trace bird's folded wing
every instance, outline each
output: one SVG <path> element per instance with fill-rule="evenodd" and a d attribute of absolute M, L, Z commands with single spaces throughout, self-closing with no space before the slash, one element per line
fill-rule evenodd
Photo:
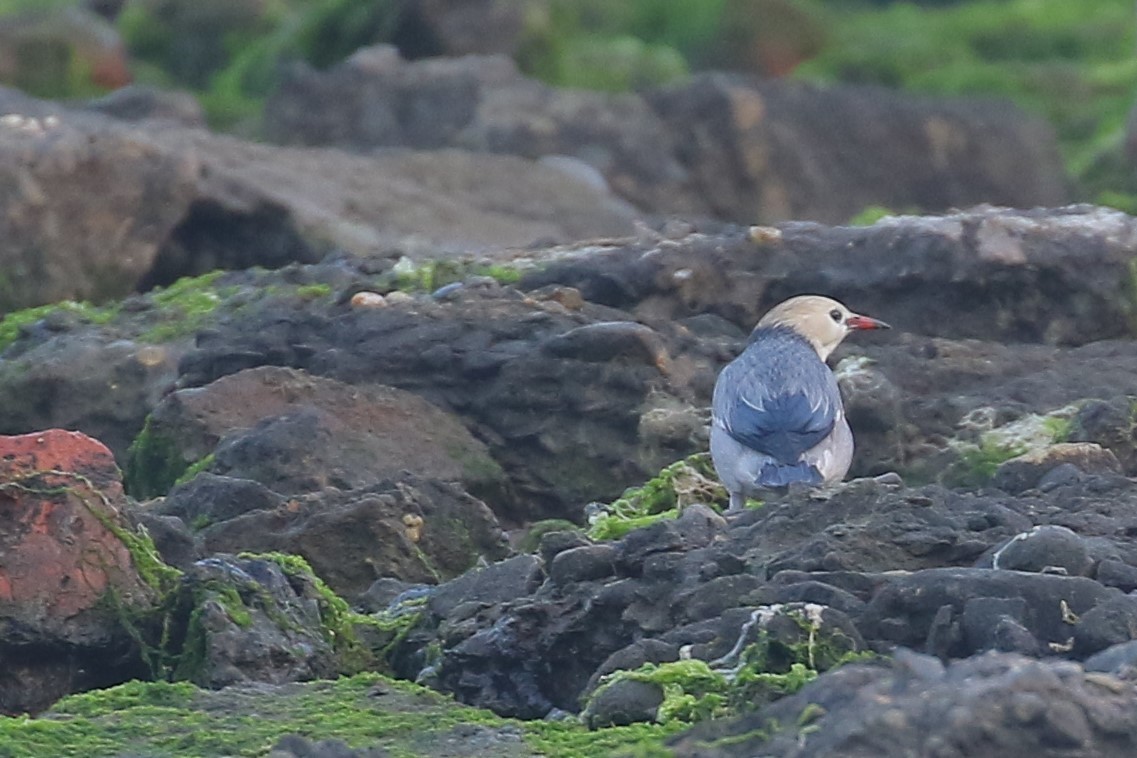
<path fill-rule="evenodd" d="M 753 342 L 740 357 L 725 368 L 716 384 L 713 409 L 716 420 L 739 443 L 788 465 L 799 463 L 802 454 L 822 441 L 832 432 L 841 409 L 841 398 L 834 375 L 804 340 L 791 334 L 771 333 L 765 339 Z"/>
<path fill-rule="evenodd" d="M 796 392 L 776 394 L 755 393 L 749 396 L 743 392 L 737 393 L 727 407 L 724 419 L 727 432 L 743 445 L 768 455 L 785 464 L 794 464 L 800 460 L 801 455 L 825 439 L 833 430 L 839 409 L 822 394 L 800 390 Z"/>

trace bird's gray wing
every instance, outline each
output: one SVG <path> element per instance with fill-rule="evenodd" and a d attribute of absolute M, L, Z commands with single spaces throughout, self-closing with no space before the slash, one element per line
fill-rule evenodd
<path fill-rule="evenodd" d="M 803 454 L 831 434 L 841 407 L 840 395 L 833 374 L 807 343 L 795 344 L 774 340 L 771 344 L 752 343 L 742 355 L 724 369 L 715 388 L 714 414 L 733 438 L 747 447 L 770 456 L 782 464 L 791 465 L 799 462 Z"/>

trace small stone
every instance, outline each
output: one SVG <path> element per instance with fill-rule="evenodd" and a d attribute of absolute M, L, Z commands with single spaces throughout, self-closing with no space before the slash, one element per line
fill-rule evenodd
<path fill-rule="evenodd" d="M 361 291 L 352 296 L 351 301 L 352 307 L 359 308 L 383 308 L 389 305 L 388 299 L 378 293 L 370 291 Z"/>

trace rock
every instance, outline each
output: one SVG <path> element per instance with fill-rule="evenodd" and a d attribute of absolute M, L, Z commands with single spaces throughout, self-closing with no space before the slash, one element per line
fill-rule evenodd
<path fill-rule="evenodd" d="M 1137 437 L 1135 433 L 1132 399 L 1128 397 L 1115 397 L 1109 400 L 1091 399 L 1082 405 L 1072 421 L 1069 437 L 1071 442 L 1095 442 L 1114 453 L 1119 460 L 1126 475 L 1137 475 Z"/>
<path fill-rule="evenodd" d="M 1094 443 L 1081 442 L 1077 443 L 1057 443 L 1043 450 L 1015 457 L 999 465 L 992 480 L 993 485 L 1008 492 L 1017 493 L 1042 484 L 1041 480 L 1054 469 L 1065 464 L 1070 464 L 1082 473 L 1121 473 L 1121 466 L 1116 456 L 1110 451 Z M 1050 478 L 1056 485 L 1061 479 Z"/>
<path fill-rule="evenodd" d="M 1074 636 L 1075 652 L 1080 656 L 1089 656 L 1112 646 L 1137 639 L 1137 598 L 1129 596 L 1118 596 L 1098 604 L 1079 617 Z"/>
<path fill-rule="evenodd" d="M 1067 527 L 1052 525 L 1042 525 L 1017 535 L 996 550 L 992 557 L 991 566 L 997 569 L 1017 571 L 1060 573 L 1069 576 L 1089 576 L 1093 563 L 1086 540 Z"/>
<path fill-rule="evenodd" d="M 428 607 L 431 612 L 444 617 L 460 604 L 469 603 L 490 606 L 503 603 L 533 592 L 543 579 L 540 563 L 534 556 L 520 555 L 475 569 L 439 586 L 430 596 Z"/>
<path fill-rule="evenodd" d="M 203 557 L 190 528 L 181 518 L 156 513 L 144 507 L 135 507 L 128 511 L 135 528 L 149 535 L 159 556 L 163 562 L 179 570 L 186 571 L 197 561 Z"/>
<path fill-rule="evenodd" d="M 720 74 L 703 74 L 682 85 L 648 93 L 648 99 L 679 146 L 689 185 L 704 198 L 703 203 L 717 217 L 750 223 L 805 219 L 841 224 L 869 205 L 898 208 L 914 205 L 929 212 L 986 202 L 1022 207 L 1062 205 L 1069 196 L 1053 131 L 1044 121 L 1001 103 L 973 100 L 921 99 L 870 87 L 819 88 L 798 82 L 761 81 Z M 1020 165 L 1031 165 L 1030 177 L 1015 168 Z"/>
<path fill-rule="evenodd" d="M 1040 661 L 1014 654 L 995 653 L 953 663 L 937 675 L 933 669 L 915 671 L 909 668 L 851 665 L 823 675 L 797 693 L 748 715 L 728 720 L 710 720 L 667 741 L 675 756 L 713 758 L 761 754 L 810 756 L 868 754 L 885 757 L 913 755 L 1002 755 L 1055 757 L 1075 752 L 1120 758 L 1137 747 L 1130 725 L 1137 719 L 1133 685 L 1103 675 L 1085 673 L 1079 665 L 1058 661 Z M 809 734 L 802 735 L 800 717 L 810 713 Z"/>
<path fill-rule="evenodd" d="M 147 414 L 176 379 L 178 359 L 185 348 L 151 345 L 92 333 L 77 320 L 73 323 L 58 324 L 59 332 L 48 331 L 37 344 L 17 354 L 10 349 L 0 361 L 0 432 L 19 433 L 45 428 L 75 428 L 99 439 L 113 451 L 118 462 L 126 462 L 129 445 L 143 425 Z"/>
<path fill-rule="evenodd" d="M 1105 586 L 1116 587 L 1127 593 L 1137 590 L 1137 568 L 1120 560 L 1112 559 L 1106 559 L 1099 562 L 1094 578 Z"/>
<path fill-rule="evenodd" d="M 633 213 L 623 204 L 581 182 L 566 181 L 564 172 L 510 156 L 476 155 L 458 151 L 432 153 L 392 152 L 365 158 L 335 151 L 274 148 L 180 127 L 168 120 L 127 124 L 88 110 L 71 110 L 5 90 L 0 92 L 0 109 L 9 115 L 0 126 L 0 176 L 6 189 L 0 198 L 9 210 L 0 229 L 8 243 L 0 259 L 12 283 L 0 295 L 3 311 L 69 299 L 101 302 L 220 268 L 279 267 L 295 261 L 313 263 L 335 248 L 363 255 L 391 253 L 436 257 L 530 244 L 540 239 L 565 242 L 580 238 L 631 233 Z M 104 103 L 102 109 L 131 112 L 125 104 Z"/>
<path fill-rule="evenodd" d="M 0 82 L 41 97 L 68 98 L 121 87 L 131 82 L 132 76 L 123 43 L 113 25 L 95 13 L 80 6 L 57 6 L 46 10 L 32 10 L 6 14 L 0 24 L 0 48 L 6 52 L 0 59 Z"/>
<path fill-rule="evenodd" d="M 547 3 L 542 0 L 527 0 L 523 3 L 512 0 L 423 0 L 405 6 L 392 36 L 402 55 L 410 59 L 441 56 L 463 56 L 478 54 L 498 53 L 511 56 L 517 53 L 527 27 L 527 21 L 537 14 L 548 13 Z"/>
<path fill-rule="evenodd" d="M 871 360 L 860 355 L 843 359 L 835 368 L 847 418 L 851 426 L 857 430 L 856 443 L 857 455 L 849 476 L 871 476 L 891 471 L 903 463 L 902 434 L 904 423 L 901 392 Z"/>
<path fill-rule="evenodd" d="M 553 560 L 549 569 L 550 581 L 561 586 L 584 581 L 590 581 L 614 575 L 615 571 L 616 550 L 610 545 L 600 544 L 573 548 L 559 552 Z"/>
<path fill-rule="evenodd" d="M 269 559 L 216 556 L 195 563 L 184 577 L 177 591 L 177 604 L 193 615 L 188 617 L 182 656 L 174 675 L 207 687 L 217 688 L 248 681 L 275 683 L 332 677 L 350 668 L 349 662 L 340 659 L 349 653 L 348 640 L 336 640 L 337 631 L 326 629 L 324 616 L 332 613 L 310 574 L 287 569 Z"/>
<path fill-rule="evenodd" d="M 882 360 L 878 346 L 904 344 L 911 361 L 937 369 L 945 380 L 942 362 L 962 363 L 954 381 L 1005 369 L 1000 360 L 985 368 L 980 357 L 1008 355 L 1009 346 L 940 344 L 926 337 L 1075 345 L 1129 335 L 1123 283 L 1132 254 L 1125 241 L 1137 237 L 1137 223 L 1121 212 L 1087 206 L 1021 211 L 984 206 L 935 217 L 891 217 L 868 227 L 829 227 L 799 222 L 780 224 L 777 240 L 754 243 L 742 229 L 731 228 L 718 234 L 696 233 L 651 245 L 614 245 L 565 256 L 522 278 L 521 287 L 572 286 L 587 300 L 626 310 L 645 319 L 683 319 L 699 313 L 715 313 L 748 332 L 767 310 L 790 295 L 822 291 L 920 337 L 905 342 L 900 333 L 862 337 L 838 353 L 838 359 L 851 354 L 866 354 L 903 393 L 893 366 Z M 1127 390 L 1106 383 L 1104 375 L 1081 374 L 1098 396 L 1115 397 Z M 1058 284 L 1069 307 L 1031 295 L 1044 279 Z M 1035 371 L 1045 351 L 1024 350 L 1009 361 L 1022 371 L 1025 357 Z M 898 268 L 909 278 L 904 289 L 894 287 Z M 1116 346 L 1097 346 L 1090 354 L 1116 353 Z"/>
<path fill-rule="evenodd" d="M 194 96 L 188 92 L 164 90 L 145 85 L 129 85 L 118 89 L 102 97 L 88 101 L 83 108 L 128 122 L 139 122 L 153 119 L 170 122 L 187 127 L 206 127 L 205 113 Z"/>
<path fill-rule="evenodd" d="M 520 76 L 510 62 L 500 56 L 404 63 L 391 48 L 367 49 L 325 72 L 296 68 L 266 104 L 265 131 L 277 142 L 347 146 L 361 150 L 392 146 L 465 148 L 528 157 L 571 156 L 600 171 L 613 191 L 642 209 L 656 213 L 714 217 L 744 223 L 807 219 L 841 224 L 870 204 L 940 210 L 988 201 L 1018 206 L 1059 205 L 1069 196 L 1054 136 L 1047 124 L 1000 103 L 917 99 L 872 88 L 828 88 L 715 74 L 698 75 L 689 84 L 647 92 L 645 97 L 554 90 Z M 807 172 L 801 169 L 820 153 L 830 157 Z M 888 161 L 862 159 L 866 155 L 888 155 Z M 1031 166 L 1029 177 L 1016 168 Z M 849 128 L 828 128 L 838 121 Z"/>
<path fill-rule="evenodd" d="M 591 730 L 611 726 L 624 726 L 635 723 L 654 721 L 658 710 L 664 699 L 663 687 L 656 683 L 624 679 L 613 683 L 596 693 L 590 700 L 581 717 Z"/>
<path fill-rule="evenodd" d="M 474 566 L 480 556 L 489 559 L 503 558 L 507 551 L 504 534 L 487 506 L 453 485 L 406 475 L 396 480 L 345 491 L 330 488 L 311 495 L 292 498 L 274 510 L 257 510 L 205 527 L 199 535 L 206 552 L 282 552 L 303 556 L 315 571 L 336 593 L 352 600 L 365 592 L 377 578 L 390 577 L 417 583 L 434 583 L 453 577 Z"/>
<path fill-rule="evenodd" d="M 248 512 L 281 508 L 286 504 L 287 498 L 256 481 L 218 475 L 205 471 L 174 487 L 166 497 L 150 506 L 156 513 L 177 518 L 196 530 L 235 518 Z"/>
<path fill-rule="evenodd" d="M 98 301 L 126 295 L 142 282 L 157 259 L 160 245 L 173 233 L 195 195 L 194 175 L 200 164 L 190 155 L 161 148 L 149 136 L 90 114 L 74 113 L 6 91 L 0 92 L 0 108 L 10 115 L 0 126 L 0 199 L 7 209 L 0 230 L 6 242 L 1 261 L 9 282 L 0 301 L 3 311 L 68 299 Z"/>
<path fill-rule="evenodd" d="M 148 675 L 137 642 L 125 623 L 137 623 L 158 601 L 157 585 L 165 578 L 154 565 L 140 562 L 149 542 L 135 534 L 123 515 L 124 501 L 118 470 L 108 449 L 97 441 L 77 432 L 49 430 L 35 434 L 0 438 L 0 516 L 0 626 L 4 631 L 0 654 L 0 711 L 9 714 L 39 711 L 69 692 L 105 686 Z"/>
<path fill-rule="evenodd" d="M 153 471 L 174 471 L 212 454 L 209 470 L 233 479 L 258 482 L 274 493 L 285 496 L 315 492 L 329 485 L 349 490 L 399 476 L 405 470 L 427 478 L 459 482 L 465 488 L 488 499 L 506 514 L 513 503 L 502 471 L 481 442 L 471 436 L 459 420 L 416 395 L 381 385 L 349 385 L 300 371 L 266 366 L 239 372 L 197 389 L 184 389 L 167 396 L 151 416 L 148 427 L 149 443 L 135 448 L 129 468 L 132 492 L 141 497 L 163 494 L 170 482 L 154 480 Z M 209 501 L 208 512 L 198 511 L 189 516 L 216 519 L 237 515 Z M 249 501 L 242 494 L 239 507 L 268 507 L 272 498 L 265 496 Z"/>
<path fill-rule="evenodd" d="M 1034 639 L 1038 650 L 1059 651 L 1069 649 L 1075 637 L 1078 618 L 1092 608 L 1120 594 L 1086 578 L 975 569 L 932 568 L 895 578 L 873 596 L 859 620 L 858 629 L 865 638 L 916 649 L 924 649 L 943 658 L 966 657 L 989 648 L 993 640 L 987 628 L 1005 618 L 1026 629 Z M 969 614 L 986 620 L 980 623 L 966 621 Z M 984 598 L 1001 598 L 996 607 Z M 975 629 L 983 632 L 976 637 Z"/>
<path fill-rule="evenodd" d="M 240 321 L 202 335 L 193 354 L 182 363 L 182 387 L 198 387 L 243 366 L 282 362 L 355 386 L 381 379 L 392 386 L 418 393 L 435 405 L 462 418 L 476 438 L 488 441 L 490 456 L 509 472 L 516 501 L 486 493 L 486 498 L 504 518 L 517 522 L 551 518 L 581 519 L 581 505 L 594 497 L 611 496 L 692 450 L 698 441 L 688 438 L 661 443 L 657 436 L 641 437 L 642 420 L 661 409 L 691 408 L 689 383 L 714 384 L 710 364 L 691 361 L 673 367 L 667 356 L 688 339 L 669 324 L 634 328 L 631 343 L 614 336 L 620 347 L 610 361 L 599 363 L 589 349 L 562 354 L 544 348 L 557 337 L 585 325 L 612 322 L 610 310 L 591 306 L 577 314 L 525 299 L 513 289 L 471 290 L 455 299 L 418 301 L 413 305 L 304 314 L 288 303 L 245 310 Z M 602 342 L 606 331 L 600 328 L 589 339 L 594 346 Z M 210 448 L 202 444 L 184 457 L 206 454 Z"/>
<path fill-rule="evenodd" d="M 1092 655 L 1085 660 L 1084 667 L 1087 672 L 1100 672 L 1111 673 L 1132 680 L 1132 675 L 1127 676 L 1127 669 L 1131 671 L 1137 670 L 1137 640 L 1131 640 L 1113 645 Z"/>
<path fill-rule="evenodd" d="M 680 206 L 699 207 L 682 185 L 685 172 L 675 155 L 676 150 L 662 122 L 641 97 L 552 88 L 522 77 L 510 60 L 502 56 L 470 56 L 457 60 L 437 59 L 403 62 L 392 47 L 377 47 L 359 51 L 348 60 L 321 73 L 305 67 L 294 68 L 266 103 L 264 121 L 267 138 L 283 144 L 332 145 L 370 152 L 377 147 L 403 146 L 424 149 L 455 147 L 484 152 L 507 153 L 534 160 L 546 156 L 569 156 L 599 171 L 614 192 L 644 209 L 678 211 Z M 547 164 L 545 168 L 561 176 L 563 185 L 587 184 L 576 170 L 570 174 Z"/>

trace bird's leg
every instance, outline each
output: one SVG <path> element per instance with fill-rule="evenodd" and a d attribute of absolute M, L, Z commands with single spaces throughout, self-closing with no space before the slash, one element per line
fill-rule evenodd
<path fill-rule="evenodd" d="M 727 512 L 729 514 L 736 514 L 741 512 L 745 509 L 746 497 L 742 492 L 731 491 L 730 494 L 730 500 Z"/>

